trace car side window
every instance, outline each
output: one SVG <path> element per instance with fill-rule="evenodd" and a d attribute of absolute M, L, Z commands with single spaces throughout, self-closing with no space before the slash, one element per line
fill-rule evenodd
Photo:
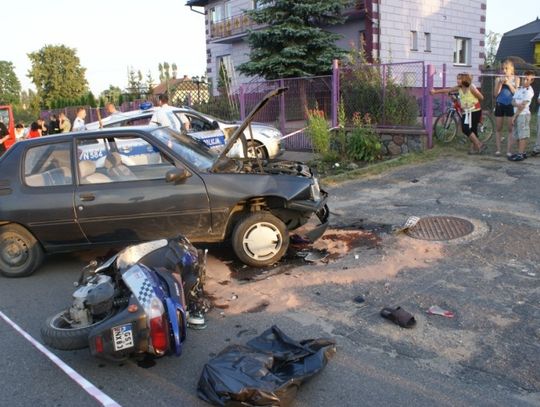
<path fill-rule="evenodd" d="M 185 115 L 188 119 L 190 123 L 190 129 L 195 132 L 202 131 L 206 131 L 213 130 L 213 127 L 211 123 L 210 123 L 206 120 L 198 116 L 187 113 L 184 113 Z"/>
<path fill-rule="evenodd" d="M 53 143 L 29 148 L 24 157 L 24 180 L 25 184 L 31 187 L 37 187 L 67 185 L 72 185 L 71 158 L 71 142 L 65 142 L 63 143 Z"/>
<path fill-rule="evenodd" d="M 174 168 L 174 163 L 160 150 L 141 137 L 128 135 L 120 137 L 107 137 L 96 139 L 94 144 L 78 146 L 79 156 L 78 164 L 79 172 L 79 179 L 81 184 L 109 183 L 164 179 L 166 172 Z"/>

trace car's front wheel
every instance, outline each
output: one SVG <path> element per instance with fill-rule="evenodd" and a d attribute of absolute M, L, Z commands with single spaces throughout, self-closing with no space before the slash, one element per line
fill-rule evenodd
<path fill-rule="evenodd" d="M 10 224 L 0 227 L 0 272 L 7 277 L 23 277 L 32 274 L 39 266 L 43 259 L 43 251 L 39 243 L 30 232 L 20 225 L 14 224 Z"/>
<path fill-rule="evenodd" d="M 253 140 L 249 140 L 247 144 L 248 153 L 248 157 L 253 158 L 269 159 L 268 158 L 268 154 L 266 148 L 262 144 L 258 142 Z"/>
<path fill-rule="evenodd" d="M 246 265 L 257 267 L 261 267 L 274 264 L 282 258 L 288 248 L 289 240 L 288 230 L 283 222 L 273 215 L 267 212 L 256 212 L 244 216 L 235 226 L 232 236 L 232 241 L 233 249 L 237 257 Z"/>

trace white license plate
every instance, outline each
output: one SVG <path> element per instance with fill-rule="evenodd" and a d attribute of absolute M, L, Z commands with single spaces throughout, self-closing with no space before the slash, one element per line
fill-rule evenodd
<path fill-rule="evenodd" d="M 134 346 L 133 333 L 131 324 L 121 325 L 123 326 L 113 327 L 112 330 L 114 347 L 115 351 L 126 349 Z"/>

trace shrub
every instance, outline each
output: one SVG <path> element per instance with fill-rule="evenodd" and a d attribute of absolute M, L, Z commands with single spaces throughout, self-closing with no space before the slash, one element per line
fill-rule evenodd
<path fill-rule="evenodd" d="M 382 146 L 379 137 L 371 123 L 371 117 L 367 114 L 362 117 L 357 111 L 353 116 L 353 123 L 354 127 L 347 140 L 347 154 L 350 159 L 356 161 L 363 161 L 372 162 L 380 157 Z"/>
<path fill-rule="evenodd" d="M 329 153 L 330 149 L 330 133 L 328 123 L 325 117 L 324 112 L 316 108 L 308 110 L 308 127 L 307 131 L 312 141 L 313 150 L 318 153 L 323 157 Z"/>

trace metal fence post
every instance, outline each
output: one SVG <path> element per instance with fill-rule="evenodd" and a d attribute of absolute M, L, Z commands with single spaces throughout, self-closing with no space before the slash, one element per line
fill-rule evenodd
<path fill-rule="evenodd" d="M 332 127 L 337 127 L 339 123 L 338 122 L 338 107 L 340 102 L 339 85 L 339 61 L 336 59 L 334 59 L 332 67 L 332 92 L 331 101 L 332 107 L 331 105 L 332 119 Z"/>
<path fill-rule="evenodd" d="M 286 134 L 286 120 L 285 97 L 285 93 L 281 93 L 279 101 L 280 105 L 280 130 L 282 134 Z M 285 82 L 282 78 L 280 81 L 280 87 L 285 87 Z"/>
<path fill-rule="evenodd" d="M 433 98 L 430 92 L 429 92 L 433 87 L 434 82 L 435 68 L 432 64 L 428 64 L 427 67 L 427 99 L 427 108 L 425 113 L 426 117 L 426 129 L 428 137 L 428 141 L 427 146 L 430 150 L 433 146 L 433 142 L 432 138 L 433 134 Z"/>
<path fill-rule="evenodd" d="M 243 84 L 241 84 L 239 88 L 239 94 L 240 114 L 240 120 L 244 120 L 245 118 L 245 89 Z"/>
<path fill-rule="evenodd" d="M 383 103 L 382 110 L 381 121 L 383 125 L 386 124 L 385 115 L 386 117 L 386 103 L 385 99 L 386 93 L 386 86 L 387 82 L 386 73 L 386 65 L 385 63 L 382 67 L 382 105 Z"/>

